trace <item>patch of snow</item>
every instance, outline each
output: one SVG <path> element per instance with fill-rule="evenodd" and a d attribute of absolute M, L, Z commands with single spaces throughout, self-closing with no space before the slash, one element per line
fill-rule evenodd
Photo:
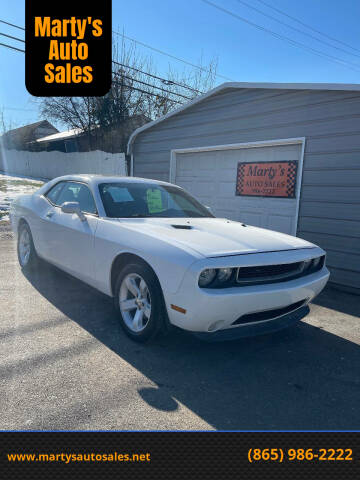
<path fill-rule="evenodd" d="M 84 131 L 78 128 L 74 129 L 49 135 L 45 137 L 41 137 L 35 141 L 39 143 L 43 142 L 52 141 L 68 138 L 73 138 L 83 132 Z"/>
<path fill-rule="evenodd" d="M 9 221 L 9 211 L 11 202 L 16 198 L 21 195 L 28 194 L 32 194 L 42 186 L 44 182 L 43 181 L 31 178 L 31 179 L 18 176 L 11 176 L 0 174 L 0 224 Z"/>

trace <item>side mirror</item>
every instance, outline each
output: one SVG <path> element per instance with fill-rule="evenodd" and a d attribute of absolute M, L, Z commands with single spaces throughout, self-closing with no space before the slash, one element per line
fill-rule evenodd
<path fill-rule="evenodd" d="M 205 208 L 211 213 L 213 213 L 212 210 L 210 206 L 206 206 L 205 204 Z"/>
<path fill-rule="evenodd" d="M 78 202 L 64 202 L 61 206 L 61 210 L 63 213 L 72 214 L 77 214 L 79 217 L 81 221 L 86 221 L 86 218 L 82 211 L 81 212 L 80 206 Z"/>

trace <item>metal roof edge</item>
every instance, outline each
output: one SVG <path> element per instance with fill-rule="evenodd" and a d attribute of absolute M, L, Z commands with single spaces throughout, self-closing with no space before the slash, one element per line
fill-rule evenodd
<path fill-rule="evenodd" d="M 189 102 L 170 112 L 157 119 L 138 128 L 133 132 L 129 138 L 127 146 L 127 154 L 131 154 L 131 147 L 135 139 L 138 134 L 179 113 L 215 94 L 223 90 L 231 88 L 268 89 L 283 89 L 306 90 L 337 90 L 360 91 L 360 84 L 323 83 L 282 83 L 260 82 L 226 82 L 195 98 Z"/>

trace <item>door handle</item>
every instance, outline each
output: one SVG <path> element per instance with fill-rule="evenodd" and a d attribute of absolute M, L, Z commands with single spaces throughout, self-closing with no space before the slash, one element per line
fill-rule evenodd
<path fill-rule="evenodd" d="M 47 218 L 51 218 L 54 214 L 54 211 L 50 211 L 48 212 L 47 212 L 46 216 Z"/>

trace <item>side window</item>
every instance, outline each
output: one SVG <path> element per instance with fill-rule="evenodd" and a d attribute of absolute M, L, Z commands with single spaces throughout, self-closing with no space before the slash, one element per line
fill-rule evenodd
<path fill-rule="evenodd" d="M 65 186 L 62 190 L 57 199 L 57 205 L 61 206 L 65 202 L 78 202 L 81 210 L 86 213 L 90 213 L 95 214 L 97 213 L 96 205 L 91 192 L 87 186 L 83 184 L 74 182 L 66 182 Z"/>
<path fill-rule="evenodd" d="M 77 201 L 78 201 L 80 205 L 80 209 L 84 212 L 94 214 L 98 213 L 97 212 L 97 211 L 94 199 L 92 194 L 89 188 L 85 185 L 81 184 L 77 196 Z"/>
<path fill-rule="evenodd" d="M 63 187 L 65 183 L 66 182 L 59 182 L 49 190 L 47 194 L 45 196 L 49 199 L 51 203 L 56 204 L 57 204 L 56 200 Z"/>

